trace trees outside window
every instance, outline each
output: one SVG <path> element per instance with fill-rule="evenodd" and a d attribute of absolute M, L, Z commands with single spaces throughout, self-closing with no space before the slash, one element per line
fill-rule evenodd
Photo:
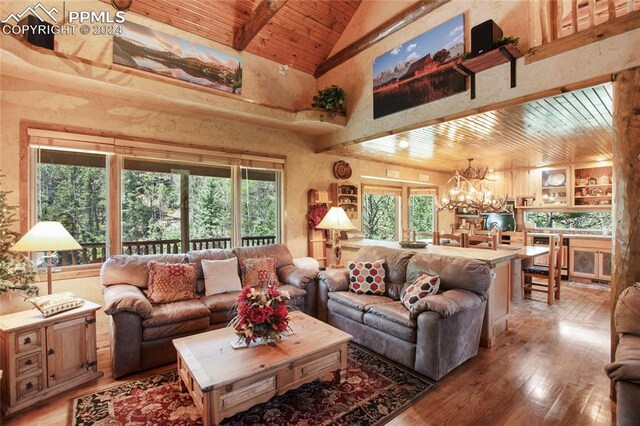
<path fill-rule="evenodd" d="M 396 235 L 397 223 L 398 195 L 393 194 L 371 193 L 365 188 L 363 199 L 362 216 L 362 227 L 364 238 L 380 240 L 393 240 L 397 239 Z"/>
<path fill-rule="evenodd" d="M 36 221 L 60 221 L 71 235 L 88 250 L 72 253 L 61 253 L 58 257 L 58 265 L 95 263 L 102 261 L 106 253 L 105 247 L 107 231 L 107 188 L 106 155 L 70 152 L 50 149 L 41 149 L 37 151 L 38 160 L 35 170 L 36 196 L 35 204 L 36 208 L 35 215 Z"/>
<path fill-rule="evenodd" d="M 567 212 L 549 211 L 527 211 L 525 221 L 534 223 L 537 228 L 571 229 L 611 230 L 612 222 L 611 210 L 606 211 Z"/>
<path fill-rule="evenodd" d="M 275 242 L 278 231 L 278 223 L 279 185 L 278 172 L 271 170 L 264 170 L 243 168 L 241 172 L 242 176 L 242 191 L 241 195 L 242 211 L 242 245 L 261 245 L 268 241 Z"/>
<path fill-rule="evenodd" d="M 209 248 L 230 248 L 236 245 L 263 245 L 278 242 L 281 234 L 282 200 L 282 171 L 273 169 L 259 169 L 201 163 L 185 163 L 134 157 L 121 157 L 117 154 L 100 154 L 71 151 L 64 147 L 60 149 L 43 149 L 34 146 L 31 152 L 36 161 L 33 169 L 35 185 L 34 220 L 60 221 L 81 245 L 82 249 L 59 253 L 60 266 L 99 263 L 114 253 L 136 254 L 176 253 Z M 107 235 L 115 235 L 119 227 L 121 246 L 108 251 Z M 108 217 L 108 203 L 122 207 L 119 212 Z M 107 188 L 119 180 L 120 186 L 111 191 Z"/>
<path fill-rule="evenodd" d="M 436 216 L 435 201 L 436 193 L 422 193 L 418 191 L 410 191 L 409 200 L 409 224 L 410 230 L 414 230 L 419 234 L 415 237 L 418 239 L 427 239 L 431 237 L 426 234 L 431 234 L 435 228 L 435 220 Z"/>

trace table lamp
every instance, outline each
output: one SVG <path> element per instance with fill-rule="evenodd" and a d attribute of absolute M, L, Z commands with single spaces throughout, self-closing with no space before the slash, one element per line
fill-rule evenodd
<path fill-rule="evenodd" d="M 342 207 L 331 207 L 320 223 L 315 227 L 319 229 L 326 229 L 332 231 L 333 247 L 333 251 L 335 264 L 330 265 L 331 268 L 337 268 L 341 267 L 340 262 L 341 258 L 340 231 L 353 230 L 357 229 L 350 220 Z"/>
<path fill-rule="evenodd" d="M 47 262 L 48 295 L 52 293 L 52 260 L 57 257 L 54 251 L 73 250 L 77 250 L 82 248 L 80 244 L 73 238 L 60 222 L 46 221 L 38 223 L 34 226 L 10 248 L 10 251 L 23 252 L 46 252 L 47 254 L 43 257 Z"/>

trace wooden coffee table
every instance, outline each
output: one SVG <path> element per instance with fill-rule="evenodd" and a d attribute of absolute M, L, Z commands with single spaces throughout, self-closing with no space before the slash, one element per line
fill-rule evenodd
<path fill-rule="evenodd" d="M 283 338 L 276 346 L 264 345 L 246 348 L 233 349 L 230 344 L 238 338 L 230 327 L 172 340 L 177 352 L 177 365 L 183 388 L 188 391 L 202 416 L 204 425 L 217 425 L 224 419 L 316 379 L 340 369 L 340 381 L 344 381 L 347 365 L 347 345 L 352 336 L 301 312 L 291 312 L 290 325 L 295 334 Z"/>

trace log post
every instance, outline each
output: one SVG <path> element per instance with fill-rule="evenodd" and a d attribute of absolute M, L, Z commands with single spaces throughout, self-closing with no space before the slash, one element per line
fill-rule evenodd
<path fill-rule="evenodd" d="M 613 360 L 618 343 L 618 337 L 615 329 L 614 318 L 616 303 L 622 291 L 640 281 L 640 66 L 616 74 L 613 85 L 613 170 L 614 188 L 613 211 L 614 215 L 613 232 L 613 267 L 611 283 L 611 359 Z M 612 387 L 612 397 L 616 398 Z"/>

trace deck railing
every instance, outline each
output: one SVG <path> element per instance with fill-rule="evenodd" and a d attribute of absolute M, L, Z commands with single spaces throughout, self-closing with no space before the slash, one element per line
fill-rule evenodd
<path fill-rule="evenodd" d="M 605 23 L 613 21 L 633 12 L 640 10 L 640 1 L 636 0 L 534 0 L 529 2 L 532 25 L 532 47 L 537 47 L 574 34 L 578 33 Z"/>
<path fill-rule="evenodd" d="M 81 243 L 82 249 L 58 252 L 60 266 L 65 266 L 96 263 L 102 263 L 107 257 L 106 243 Z M 174 254 L 182 252 L 181 247 L 181 240 L 177 239 L 169 240 L 154 240 L 130 242 L 123 242 L 122 247 L 122 253 L 130 255 L 165 254 Z M 232 247 L 231 238 L 206 238 L 202 239 L 193 239 L 189 241 L 190 250 L 215 249 L 224 249 Z M 244 236 L 242 239 L 242 246 L 258 246 L 276 243 L 276 236 Z"/>

